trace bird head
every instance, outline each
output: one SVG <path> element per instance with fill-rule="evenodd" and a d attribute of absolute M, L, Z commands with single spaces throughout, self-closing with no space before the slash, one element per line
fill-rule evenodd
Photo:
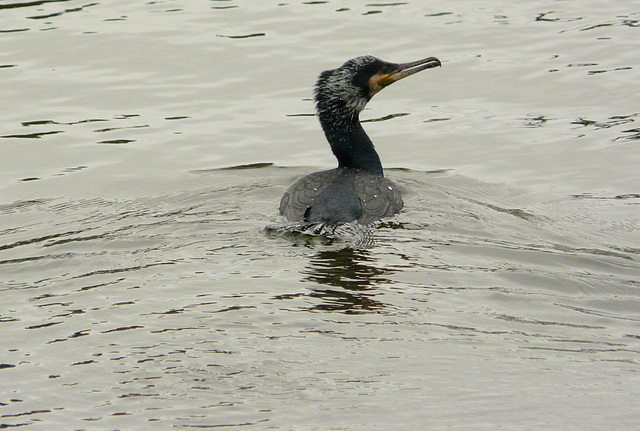
<path fill-rule="evenodd" d="M 386 62 L 372 56 L 360 56 L 347 61 L 339 68 L 322 72 L 315 87 L 315 99 L 318 112 L 347 110 L 350 115 L 358 115 L 374 95 L 387 86 L 399 80 L 423 70 L 441 66 L 441 62 L 436 57 L 431 57 L 408 63 L 398 64 Z"/>

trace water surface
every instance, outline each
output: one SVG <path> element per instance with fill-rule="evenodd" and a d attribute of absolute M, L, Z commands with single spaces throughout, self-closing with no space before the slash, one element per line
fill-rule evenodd
<path fill-rule="evenodd" d="M 40 429 L 357 429 L 634 429 L 640 397 L 640 161 L 637 93 L 640 8 L 631 0 L 614 3 L 535 1 L 525 5 L 496 0 L 479 2 L 309 2 L 163 1 L 149 2 L 0 1 L 0 84 L 4 98 L 0 130 L 0 377 L 0 427 Z M 318 73 L 364 53 L 397 63 L 437 55 L 444 67 L 411 77 L 377 95 L 361 115 L 389 176 L 404 191 L 405 211 L 379 225 L 376 247 L 356 250 L 339 243 L 308 243 L 265 234 L 264 227 L 278 222 L 277 205 L 284 189 L 302 175 L 336 165 L 313 114 L 312 87 Z"/>

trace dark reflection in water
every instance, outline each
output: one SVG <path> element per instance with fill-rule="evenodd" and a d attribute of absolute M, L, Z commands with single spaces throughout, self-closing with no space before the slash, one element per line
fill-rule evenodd
<path fill-rule="evenodd" d="M 61 2 L 67 2 L 70 0 L 35 0 L 37 1 L 25 2 L 14 2 L 6 4 L 0 5 L 0 9 L 8 9 L 25 7 L 29 7 L 42 5 L 46 3 Z"/>
<path fill-rule="evenodd" d="M 381 309 L 388 305 L 372 298 L 377 294 L 373 291 L 378 286 L 391 283 L 385 276 L 393 271 L 376 267 L 374 264 L 375 260 L 368 251 L 348 248 L 337 250 L 320 251 L 310 262 L 306 269 L 302 271 L 304 276 L 302 280 L 320 284 L 329 288 L 314 288 L 309 297 L 321 299 L 322 302 L 314 306 L 314 309 L 324 311 L 340 311 L 350 313 L 355 313 Z"/>

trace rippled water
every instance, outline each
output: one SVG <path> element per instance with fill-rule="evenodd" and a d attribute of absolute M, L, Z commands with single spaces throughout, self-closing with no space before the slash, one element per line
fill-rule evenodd
<path fill-rule="evenodd" d="M 63 429 L 223 428 L 264 429 L 635 429 L 640 399 L 640 114 L 638 92 L 640 7 L 634 2 L 416 2 L 124 1 L 102 2 L 0 0 L 0 86 L 4 98 L 0 132 L 0 428 Z M 313 115 L 311 88 L 318 73 L 364 53 L 399 62 L 437 55 L 444 67 L 420 73 L 378 94 L 362 116 L 390 177 L 402 188 L 406 210 L 378 226 L 376 247 L 359 249 L 266 235 L 263 227 L 278 221 L 277 206 L 283 190 L 303 174 L 336 165 Z"/>

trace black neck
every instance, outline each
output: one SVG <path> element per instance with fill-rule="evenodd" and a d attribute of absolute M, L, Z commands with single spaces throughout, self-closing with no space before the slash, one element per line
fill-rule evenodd
<path fill-rule="evenodd" d="M 383 171 L 379 156 L 375 150 L 374 146 L 359 122 L 358 114 L 344 112 L 345 115 L 341 115 L 337 112 L 330 112 L 330 113 L 319 111 L 319 117 L 320 123 L 331 146 L 332 151 L 338 160 L 339 167 L 354 168 L 366 170 L 377 175 L 383 176 Z"/>

